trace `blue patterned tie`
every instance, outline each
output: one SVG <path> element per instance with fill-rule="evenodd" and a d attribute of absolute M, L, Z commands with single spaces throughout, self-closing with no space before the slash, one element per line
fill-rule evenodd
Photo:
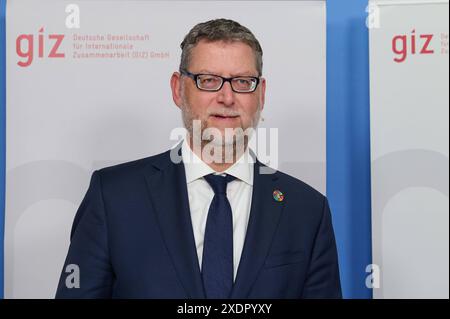
<path fill-rule="evenodd" d="M 233 223 L 231 207 L 226 195 L 227 184 L 236 178 L 230 175 L 223 176 L 211 174 L 204 177 L 213 189 L 215 194 L 209 208 L 205 231 L 202 264 L 202 275 L 206 296 L 208 299 L 222 299 L 229 298 L 233 284 Z"/>

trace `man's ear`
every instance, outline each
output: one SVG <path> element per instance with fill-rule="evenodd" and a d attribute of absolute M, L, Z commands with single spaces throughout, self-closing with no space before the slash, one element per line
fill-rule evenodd
<path fill-rule="evenodd" d="M 266 82 L 266 80 L 265 78 L 261 78 L 260 88 L 261 92 L 260 98 L 261 112 L 264 109 L 265 101 Z"/>
<path fill-rule="evenodd" d="M 179 108 L 182 106 L 181 87 L 181 83 L 182 79 L 181 78 L 181 74 L 178 72 L 174 72 L 171 77 L 170 82 L 171 89 L 172 93 L 172 97 L 174 102 Z"/>

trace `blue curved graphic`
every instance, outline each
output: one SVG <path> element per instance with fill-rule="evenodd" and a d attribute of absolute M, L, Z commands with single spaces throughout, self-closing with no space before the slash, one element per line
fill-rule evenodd
<path fill-rule="evenodd" d="M 368 275 L 365 267 L 372 263 L 371 218 L 370 142 L 369 70 L 368 30 L 365 25 L 367 0 L 344 1 L 340 0 L 327 0 L 327 194 L 333 214 L 333 220 L 339 255 L 341 279 L 344 298 L 356 298 L 361 299 L 372 298 L 372 290 L 366 287 L 365 280 Z"/>

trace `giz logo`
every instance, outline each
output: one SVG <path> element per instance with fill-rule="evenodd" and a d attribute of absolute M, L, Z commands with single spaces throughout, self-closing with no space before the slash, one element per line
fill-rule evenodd
<path fill-rule="evenodd" d="M 38 57 L 43 58 L 45 53 L 44 50 L 48 45 L 48 49 L 49 47 L 48 56 L 50 58 L 65 58 L 65 53 L 58 51 L 61 44 L 64 38 L 64 34 L 49 34 L 47 39 L 52 40 L 49 45 L 47 42 L 49 41 L 44 39 L 44 28 L 42 27 L 39 31 L 37 38 L 38 42 Z M 17 37 L 16 42 L 16 51 L 19 57 L 24 58 L 25 60 L 17 62 L 18 65 L 22 67 L 27 67 L 33 62 L 34 54 L 34 34 L 22 34 Z M 24 47 L 24 42 L 25 44 L 26 50 Z"/>
<path fill-rule="evenodd" d="M 408 54 L 409 53 L 413 55 L 417 54 L 434 54 L 434 49 L 430 48 L 430 44 L 433 38 L 433 34 L 424 34 L 416 35 L 416 31 L 414 30 L 411 32 L 410 39 L 408 35 L 396 35 L 392 40 L 392 50 L 396 55 L 393 60 L 398 63 L 404 62 L 407 58 Z"/>

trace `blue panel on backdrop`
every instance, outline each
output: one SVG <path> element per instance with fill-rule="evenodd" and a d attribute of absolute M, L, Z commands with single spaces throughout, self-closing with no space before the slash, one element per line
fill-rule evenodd
<path fill-rule="evenodd" d="M 336 234 L 340 263 L 343 293 L 345 298 L 372 298 L 372 290 L 365 287 L 366 266 L 371 263 L 371 202 L 370 177 L 369 63 L 368 30 L 365 25 L 367 0 L 328 0 L 327 5 L 327 194 L 333 214 L 333 221 Z"/>
<path fill-rule="evenodd" d="M 6 140 L 6 130 L 5 126 L 6 120 L 6 31 L 5 24 L 6 0 L 0 0 L 0 298 L 3 298 L 4 294 L 4 238 L 5 204 L 5 162 Z"/>

